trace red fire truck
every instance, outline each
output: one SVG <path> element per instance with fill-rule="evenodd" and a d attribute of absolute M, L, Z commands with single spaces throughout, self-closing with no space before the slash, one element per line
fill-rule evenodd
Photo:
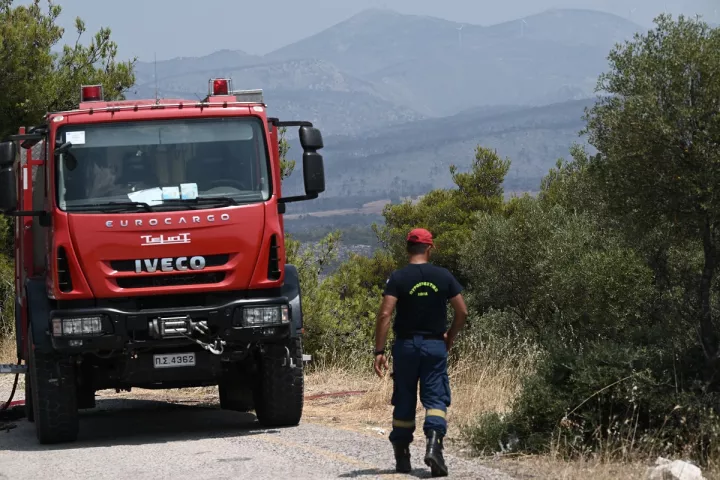
<path fill-rule="evenodd" d="M 0 212 L 15 218 L 16 326 L 18 359 L 25 376 L 27 418 L 34 422 L 39 443 L 71 442 L 78 438 L 78 410 L 93 408 L 98 390 L 161 389 L 219 385 L 220 408 L 238 411 L 254 411 L 261 426 L 296 426 L 302 417 L 303 399 L 302 305 L 297 269 L 285 262 L 283 215 L 287 203 L 317 198 L 325 187 L 321 132 L 309 122 L 283 122 L 268 116 L 261 90 L 233 91 L 231 79 L 210 79 L 208 96 L 202 101 L 168 99 L 104 101 L 102 86 L 82 86 L 80 106 L 74 110 L 47 114 L 42 124 L 27 128 L 0 144 Z M 299 127 L 305 195 L 282 196 L 278 128 Z"/>

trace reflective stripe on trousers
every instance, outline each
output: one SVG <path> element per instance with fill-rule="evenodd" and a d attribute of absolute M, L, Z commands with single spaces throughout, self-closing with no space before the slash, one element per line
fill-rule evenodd
<path fill-rule="evenodd" d="M 415 429 L 415 420 L 418 380 L 420 384 L 420 400 L 425 410 L 423 430 L 427 437 L 432 429 L 445 436 L 447 430 L 446 413 L 451 402 L 451 398 L 447 368 L 447 352 L 444 340 L 434 339 L 425 339 L 420 335 L 407 339 L 398 339 L 392 347 L 393 361 L 393 387 L 392 403 L 394 407 L 393 416 L 393 427 L 390 437 L 390 441 L 412 442 Z"/>

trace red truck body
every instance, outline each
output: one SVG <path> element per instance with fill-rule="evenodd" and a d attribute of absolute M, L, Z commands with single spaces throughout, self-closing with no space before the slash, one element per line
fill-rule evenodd
<path fill-rule="evenodd" d="M 211 288 L 230 290 L 272 288 L 282 284 L 284 269 L 281 262 L 280 277 L 272 280 L 267 279 L 270 238 L 277 235 L 280 259 L 284 259 L 283 224 L 278 209 L 281 188 L 276 129 L 269 130 L 264 106 L 256 105 L 252 108 L 242 103 L 228 103 L 225 98 L 210 97 L 208 106 L 202 108 L 194 106 L 195 102 L 172 100 L 148 101 L 145 108 L 134 108 L 138 101 L 83 103 L 78 111 L 49 114 L 46 120 L 51 127 L 48 138 L 50 144 L 55 143 L 57 129 L 64 125 L 82 125 L 113 122 L 238 116 L 258 118 L 263 124 L 267 138 L 271 139 L 269 151 L 273 194 L 270 199 L 261 203 L 225 208 L 221 212 L 216 209 L 154 213 L 125 213 L 109 219 L 94 213 L 70 213 L 60 210 L 56 205 L 32 205 L 32 188 L 48 186 L 48 199 L 55 198 L 57 185 L 53 182 L 42 186 L 33 186 L 24 173 L 18 176 L 19 188 L 23 193 L 19 210 L 31 210 L 51 207 L 53 228 L 48 231 L 49 265 L 57 265 L 57 252 L 61 247 L 65 250 L 73 289 L 69 291 L 61 291 L 58 286 L 57 269 L 47 276 L 49 296 L 57 300 L 64 300 L 184 293 L 207 290 L 206 284 L 170 286 L 156 286 L 129 289 L 118 287 L 118 278 L 138 275 L 134 272 L 119 272 L 110 267 L 113 260 L 141 258 L 148 256 L 148 248 L 143 248 L 143 235 L 164 236 L 188 234 L 186 244 L 164 245 L 164 257 L 178 257 L 195 253 L 205 255 L 227 254 L 231 257 L 224 265 L 206 268 L 204 272 L 221 272 L 226 274 L 224 279 Z M 17 264 L 25 269 L 24 276 L 46 273 L 35 269 L 29 257 L 32 251 L 32 233 L 21 242 Z M 51 161 L 47 167 L 47 175 L 54 178 L 56 165 Z M 44 161 L 41 157 L 32 161 L 36 165 Z M 151 277 L 159 273 L 142 273 Z M 117 112 L 112 109 L 125 107 Z"/>
<path fill-rule="evenodd" d="M 28 416 L 37 423 L 38 437 L 43 444 L 73 440 L 77 432 L 77 408 L 93 408 L 95 391 L 102 389 L 163 388 L 220 384 L 221 407 L 245 411 L 254 407 L 261 422 L 274 425 L 298 423 L 302 408 L 302 315 L 297 271 L 285 261 L 283 217 L 286 202 L 314 199 L 324 190 L 320 132 L 308 122 L 281 122 L 268 116 L 260 91 L 231 92 L 229 79 L 211 79 L 209 96 L 202 101 L 157 99 L 104 102 L 100 86 L 82 87 L 84 98 L 76 110 L 48 114 L 42 125 L 21 131 L 0 146 L 0 203 L 4 214 L 15 217 L 16 313 L 18 355 L 27 365 Z M 278 128 L 300 126 L 306 195 L 282 198 Z M 49 360 L 63 372 L 63 387 L 45 385 Z M 69 425 L 58 427 L 53 411 L 74 411 Z M 290 381 L 283 399 L 271 398 L 281 381 Z M 48 396 L 61 407 L 47 409 Z"/>

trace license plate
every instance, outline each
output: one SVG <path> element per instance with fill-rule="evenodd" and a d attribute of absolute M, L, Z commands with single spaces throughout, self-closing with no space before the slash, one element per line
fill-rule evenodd
<path fill-rule="evenodd" d="M 182 353 L 178 354 L 162 354 L 154 355 L 154 368 L 165 368 L 188 367 L 195 366 L 196 360 L 195 353 Z"/>

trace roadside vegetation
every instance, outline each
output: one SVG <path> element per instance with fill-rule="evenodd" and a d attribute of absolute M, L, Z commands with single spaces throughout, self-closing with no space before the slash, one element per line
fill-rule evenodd
<path fill-rule="evenodd" d="M 403 236 L 412 227 L 428 227 L 437 237 L 436 263 L 452 269 L 465 285 L 471 314 L 469 326 L 453 355 L 454 387 L 460 398 L 454 408 L 463 438 L 478 454 L 552 454 L 565 459 L 589 458 L 611 462 L 678 456 L 715 469 L 720 461 L 720 424 L 718 420 L 720 284 L 717 279 L 720 242 L 720 198 L 716 193 L 720 172 L 720 63 L 720 32 L 699 20 L 659 16 L 654 29 L 611 51 L 608 70 L 599 80 L 598 91 L 604 94 L 587 113 L 585 134 L 594 152 L 575 144 L 568 160 L 560 160 L 544 179 L 538 195 L 504 199 L 502 184 L 511 161 L 480 145 L 468 170 L 450 169 L 457 188 L 431 191 L 418 202 L 386 206 L 383 225 L 375 228 L 381 246 L 371 258 L 354 256 L 321 282 L 318 274 L 337 249 L 338 235 L 330 235 L 299 256 L 290 248 L 291 260 L 303 266 L 308 348 L 323 367 L 369 370 L 374 320 L 382 286 L 390 271 L 404 262 Z M 467 392 L 493 397 L 498 390 L 503 400 L 479 401 Z M 362 402 L 387 401 L 385 390 Z"/>
<path fill-rule="evenodd" d="M 300 268 L 305 323 L 305 350 L 315 358 L 308 378 L 361 381 L 367 391 L 346 406 L 371 417 L 389 405 L 390 382 L 370 377 L 375 316 L 386 277 L 404 262 L 404 236 L 411 227 L 426 227 L 437 236 L 435 262 L 452 270 L 464 285 L 471 317 L 452 354 L 453 403 L 450 420 L 456 435 L 478 455 L 507 454 L 551 455 L 565 460 L 634 461 L 663 456 L 689 459 L 711 469 L 720 467 L 720 283 L 717 278 L 720 239 L 720 30 L 696 19 L 659 17 L 653 30 L 610 52 L 608 72 L 599 78 L 599 92 L 606 94 L 587 112 L 585 133 L 593 152 L 578 145 L 545 176 L 538 195 L 506 198 L 503 186 L 511 161 L 480 145 L 469 159 L 455 159 L 470 168 L 450 168 L 455 188 L 431 191 L 415 202 L 388 204 L 373 232 L 379 246 L 370 257 L 355 255 L 336 265 L 342 235 L 336 231 L 309 245 L 288 237 L 287 260 Z M 11 0 L 0 0 L 0 112 L 0 136 L 13 132 L 17 125 L 32 125 L 47 111 L 75 102 L 79 83 L 103 83 L 106 93 L 119 98 L 134 82 L 131 63 L 117 63 L 109 30 L 101 30 L 87 46 L 66 47 L 60 55 L 50 51 L 63 33 L 54 23 L 60 8 L 54 5 L 44 14 L 38 2 L 13 8 Z M 0 343 L 12 343 L 13 321 L 12 219 L 0 218 Z M 284 162 L 284 177 L 292 173 L 294 161 Z M 85 29 L 78 19 L 78 36 Z"/>

